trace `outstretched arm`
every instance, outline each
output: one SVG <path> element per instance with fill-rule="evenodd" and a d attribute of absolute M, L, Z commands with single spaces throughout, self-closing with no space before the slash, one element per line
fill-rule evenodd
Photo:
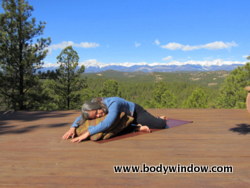
<path fill-rule="evenodd" d="M 71 126 L 71 127 L 62 137 L 62 139 L 66 140 L 70 138 L 74 138 L 76 135 L 76 129 L 79 125 L 80 121 L 82 120 L 82 116 L 78 116 L 75 120 Z"/>

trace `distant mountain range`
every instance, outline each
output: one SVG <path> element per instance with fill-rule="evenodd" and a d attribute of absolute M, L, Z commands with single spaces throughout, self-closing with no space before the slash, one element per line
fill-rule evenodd
<path fill-rule="evenodd" d="M 241 64 L 219 65 L 204 66 L 200 65 L 190 64 L 187 64 L 183 65 L 134 65 L 129 66 L 115 65 L 108 65 L 102 66 L 96 65 L 90 66 L 92 65 L 86 65 L 85 68 L 85 72 L 88 73 L 95 73 L 110 70 L 125 72 L 134 72 L 138 71 L 145 72 L 169 72 L 190 71 L 219 71 L 221 70 L 230 71 L 238 67 L 239 66 L 244 66 Z M 45 67 L 39 70 L 43 72 L 49 70 L 51 71 L 56 69 L 59 68 L 55 66 L 51 66 L 49 67 Z"/>

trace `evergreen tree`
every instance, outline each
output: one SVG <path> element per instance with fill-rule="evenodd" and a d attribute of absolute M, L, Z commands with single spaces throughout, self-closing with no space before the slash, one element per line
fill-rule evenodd
<path fill-rule="evenodd" d="M 152 92 L 153 97 L 152 98 L 149 102 L 150 106 L 156 108 L 160 108 L 164 107 L 162 105 L 162 99 L 161 97 L 163 93 L 167 90 L 168 90 L 167 84 L 164 82 L 158 82 L 155 86 L 153 90 L 153 94 Z"/>
<path fill-rule="evenodd" d="M 157 83 L 153 91 L 153 99 L 149 101 L 150 107 L 159 108 L 175 108 L 177 106 L 177 102 L 176 98 L 172 92 L 170 92 L 168 85 L 166 82 L 160 82 L 158 83 Z"/>
<path fill-rule="evenodd" d="M 28 109 L 28 105 L 36 96 L 31 89 L 38 85 L 38 79 L 36 78 L 35 71 L 41 67 L 43 63 L 42 61 L 45 57 L 47 52 L 45 49 L 50 43 L 50 39 L 38 38 L 42 34 L 45 27 L 45 23 L 40 21 L 37 25 L 35 18 L 31 18 L 31 14 L 34 8 L 24 0 L 3 0 L 2 5 L 4 13 L 0 15 L 0 88 L 0 92 L 3 96 L 9 108 L 12 108 L 16 110 Z"/>
<path fill-rule="evenodd" d="M 177 100 L 175 96 L 168 90 L 166 90 L 161 96 L 161 100 L 162 100 L 161 102 L 161 106 L 165 108 L 176 108 L 177 106 Z"/>
<path fill-rule="evenodd" d="M 69 46 L 62 50 L 62 51 L 58 57 L 57 58 L 58 62 L 60 66 L 58 70 L 59 73 L 57 81 L 56 79 L 55 90 L 56 93 L 59 97 L 59 107 L 62 109 L 67 109 L 78 108 L 81 104 L 81 90 L 86 87 L 86 82 L 85 80 L 81 78 L 81 74 L 85 71 L 85 68 L 83 64 L 78 70 L 78 65 L 79 57 L 77 53 L 72 47 L 73 46 Z"/>
<path fill-rule="evenodd" d="M 107 80 L 103 83 L 103 87 L 100 93 L 100 96 L 103 97 L 109 97 L 120 96 L 119 85 L 117 81 L 113 80 Z"/>
<path fill-rule="evenodd" d="M 247 63 L 245 66 L 236 68 L 237 69 L 233 70 L 225 80 L 221 88 L 220 89 L 220 94 L 217 100 L 217 107 L 222 108 L 245 108 L 245 103 L 247 92 L 243 89 L 247 86 L 250 85 L 250 63 Z"/>
<path fill-rule="evenodd" d="M 185 105 L 184 106 L 188 108 L 206 108 L 208 103 L 208 97 L 206 93 L 205 93 L 203 89 L 199 88 L 198 88 L 196 89 L 195 89 L 185 102 Z"/>

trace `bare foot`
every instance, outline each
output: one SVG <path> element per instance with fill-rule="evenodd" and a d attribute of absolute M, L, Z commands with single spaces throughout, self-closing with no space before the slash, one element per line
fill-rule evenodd
<path fill-rule="evenodd" d="M 138 127 L 138 131 L 141 132 L 146 132 L 150 133 L 151 131 L 148 126 L 145 125 L 143 126 L 139 124 Z"/>

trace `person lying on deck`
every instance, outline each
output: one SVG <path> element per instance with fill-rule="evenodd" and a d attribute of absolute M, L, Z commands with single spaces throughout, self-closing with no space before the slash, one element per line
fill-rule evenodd
<path fill-rule="evenodd" d="M 63 135 L 62 139 L 67 139 L 72 138 L 71 142 L 80 142 L 86 139 L 90 136 L 103 131 L 107 130 L 117 118 L 121 112 L 124 112 L 125 114 L 134 118 L 133 123 L 134 124 L 138 125 L 138 131 L 150 132 L 150 129 L 162 129 L 166 128 L 166 116 L 156 117 L 148 112 L 141 106 L 135 103 L 131 102 L 119 97 L 108 97 L 106 98 L 95 98 L 89 102 L 85 102 L 82 107 L 81 114 L 80 116 L 76 118 L 70 129 Z M 83 119 L 93 119 L 105 116 L 107 114 L 106 118 L 101 122 L 95 126 L 90 126 L 87 131 L 85 131 L 81 136 L 75 137 L 76 133 L 76 129 L 79 125 L 79 122 L 83 121 Z"/>

